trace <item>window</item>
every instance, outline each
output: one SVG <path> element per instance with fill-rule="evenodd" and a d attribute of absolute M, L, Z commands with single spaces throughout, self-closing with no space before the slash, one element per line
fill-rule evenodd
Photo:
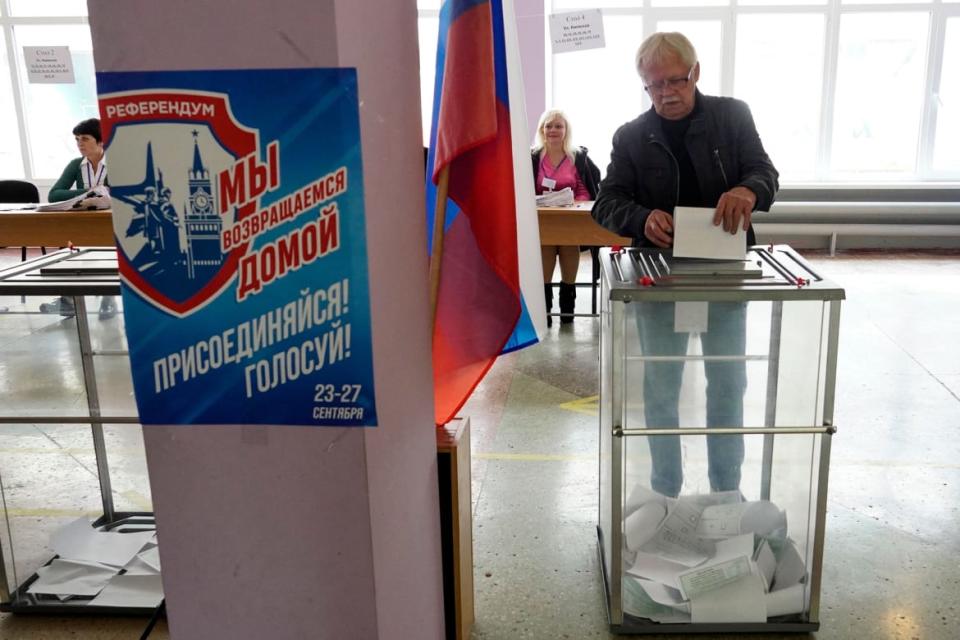
<path fill-rule="evenodd" d="M 86 2 L 82 0 L 11 0 L 7 3 L 0 2 L 0 137 L 0 179 L 26 179 L 44 188 L 53 183 L 69 160 L 78 155 L 71 132 L 76 123 L 85 118 L 98 117 L 91 39 L 86 17 Z M 69 46 L 75 82 L 71 84 L 39 84 L 30 82 L 26 74 L 23 46 Z"/>
<path fill-rule="evenodd" d="M 960 182 L 960 48 L 960 2 L 954 0 L 589 0 L 544 0 L 545 31 L 549 13 L 588 8 L 602 8 L 608 44 L 601 50 L 552 55 L 548 50 L 546 105 L 567 110 L 579 143 L 589 147 L 598 164 L 605 167 L 614 129 L 650 107 L 631 63 L 642 38 L 655 31 L 680 30 L 693 40 L 701 60 L 700 89 L 706 93 L 735 96 L 748 102 L 764 144 L 780 171 L 782 184 L 850 184 Z"/>

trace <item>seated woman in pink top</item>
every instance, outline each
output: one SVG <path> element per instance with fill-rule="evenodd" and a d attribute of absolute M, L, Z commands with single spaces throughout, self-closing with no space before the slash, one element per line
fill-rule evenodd
<path fill-rule="evenodd" d="M 575 200 L 596 200 L 600 179 L 600 171 L 587 155 L 587 149 L 583 147 L 573 147 L 569 122 L 563 112 L 558 110 L 548 110 L 540 117 L 537 133 L 537 143 L 531 150 L 536 195 L 569 187 L 573 190 Z M 579 248 L 575 246 L 541 246 L 548 327 L 552 325 L 551 311 L 553 298 L 552 279 L 556 263 L 559 258 L 561 277 L 559 301 L 562 325 L 573 322 L 576 294 L 575 282 L 579 263 Z"/>

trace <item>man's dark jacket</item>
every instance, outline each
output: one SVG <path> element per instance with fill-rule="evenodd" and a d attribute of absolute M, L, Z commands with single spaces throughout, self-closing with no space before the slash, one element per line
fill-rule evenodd
<path fill-rule="evenodd" d="M 653 246 L 643 233 L 646 220 L 653 208 L 673 214 L 679 195 L 678 164 L 663 134 L 659 117 L 652 108 L 634 120 L 620 127 L 614 135 L 610 163 L 591 214 L 598 223 L 617 234 L 634 238 L 634 246 Z M 747 187 L 757 196 L 755 210 L 768 211 L 773 202 L 778 188 L 778 173 L 764 150 L 747 104 L 734 98 L 706 96 L 697 91 L 698 112 L 692 118 L 685 139 L 686 145 L 704 200 L 715 206 L 723 193 L 737 186 Z M 748 245 L 756 242 L 751 227 L 748 232 Z"/>

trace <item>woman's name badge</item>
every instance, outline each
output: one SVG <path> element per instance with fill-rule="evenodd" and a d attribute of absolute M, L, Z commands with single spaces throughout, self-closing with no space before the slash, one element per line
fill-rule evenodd
<path fill-rule="evenodd" d="M 556 180 L 550 178 L 544 177 L 542 180 L 542 186 L 546 189 L 553 190 L 556 186 Z"/>

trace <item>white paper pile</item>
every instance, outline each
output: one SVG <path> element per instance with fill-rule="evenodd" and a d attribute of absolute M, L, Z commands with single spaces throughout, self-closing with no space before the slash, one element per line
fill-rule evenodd
<path fill-rule="evenodd" d="M 570 187 L 566 187 L 558 191 L 550 191 L 546 192 L 541 195 L 536 196 L 536 204 L 538 207 L 557 206 L 564 206 L 574 204 L 574 193 Z"/>
<path fill-rule="evenodd" d="M 56 531 L 51 537 L 51 544 L 58 557 L 37 571 L 37 579 L 28 587 L 28 592 L 34 594 L 53 595 L 65 600 L 78 596 L 93 597 L 88 604 L 97 606 L 157 607 L 163 598 L 158 550 L 155 531 L 124 533 L 96 530 L 86 518 L 80 518 Z"/>
<path fill-rule="evenodd" d="M 623 604 L 625 613 L 663 623 L 692 622 L 766 622 L 769 617 L 800 613 L 808 609 L 809 597 L 804 560 L 793 541 L 788 538 L 786 513 L 769 501 L 744 501 L 738 491 L 668 498 L 638 484 L 625 503 L 624 538 L 625 575 L 623 583 Z"/>
<path fill-rule="evenodd" d="M 111 201 L 108 188 L 102 185 L 94 187 L 90 190 L 68 200 L 40 205 L 35 209 L 39 212 L 62 211 L 107 209 L 111 208 Z"/>

